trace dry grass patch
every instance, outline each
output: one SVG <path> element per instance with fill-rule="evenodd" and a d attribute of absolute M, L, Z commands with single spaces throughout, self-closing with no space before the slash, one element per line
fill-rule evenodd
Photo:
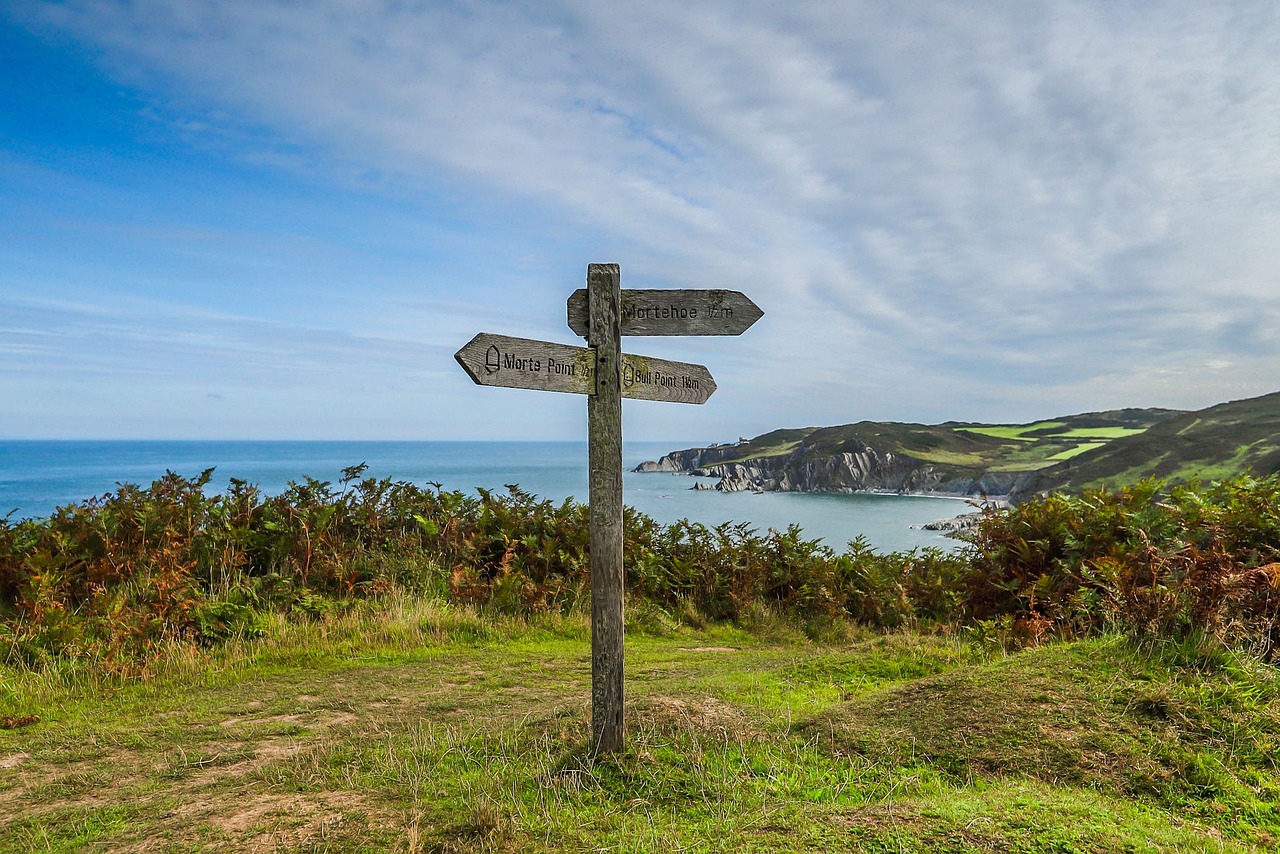
<path fill-rule="evenodd" d="M 229 803 L 225 800 L 193 802 L 174 812 L 174 827 L 181 835 L 196 830 L 196 836 L 204 836 L 232 850 L 251 852 L 266 852 L 316 846 L 350 834 L 363 835 L 379 821 L 378 810 L 359 792 L 328 791 L 297 794 L 254 793 Z"/>
<path fill-rule="evenodd" d="M 740 742 L 761 737 L 763 731 L 754 720 L 732 705 L 713 696 L 693 697 L 679 697 L 659 694 L 642 697 L 628 708 L 627 720 L 632 729 L 662 734 L 683 733 L 700 736 L 714 735 L 730 741 Z"/>

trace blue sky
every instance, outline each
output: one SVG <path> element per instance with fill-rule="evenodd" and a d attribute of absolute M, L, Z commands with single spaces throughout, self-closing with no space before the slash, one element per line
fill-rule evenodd
<path fill-rule="evenodd" d="M 629 439 L 724 441 L 774 428 L 870 420 L 1015 421 L 1130 405 L 1193 408 L 1280 389 L 1280 11 L 1275 2 L 624 2 L 292 2 L 171 0 L 15 2 L 0 7 L 0 438 L 583 438 L 586 404 L 577 396 L 474 387 L 451 356 L 479 330 L 573 343 L 563 305 L 591 262 L 620 262 L 624 287 L 726 287 L 747 292 L 767 315 L 741 338 L 627 338 L 627 350 L 708 365 L 720 388 L 704 407 L 628 401 L 624 425 Z"/>

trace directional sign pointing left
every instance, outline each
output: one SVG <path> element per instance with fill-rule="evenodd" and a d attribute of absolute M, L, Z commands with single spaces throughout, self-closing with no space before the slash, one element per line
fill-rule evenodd
<path fill-rule="evenodd" d="M 622 398 L 703 404 L 717 388 L 714 380 L 703 366 L 622 353 L 621 335 L 738 335 L 756 322 L 764 312 L 738 291 L 621 290 L 618 264 L 589 264 L 586 289 L 575 292 L 567 301 L 569 327 L 587 339 L 587 348 L 480 332 L 454 357 L 476 384 L 587 394 L 589 493 L 589 537 L 591 606 L 592 750 L 601 755 L 624 747 L 624 626 L 623 622 L 624 518 L 622 463 Z"/>
<path fill-rule="evenodd" d="M 455 354 L 455 358 L 476 384 L 582 394 L 593 394 L 596 388 L 594 351 L 588 348 L 480 332 Z M 704 366 L 629 354 L 621 354 L 621 395 L 625 398 L 696 404 L 704 403 L 716 389 L 716 383 Z"/>

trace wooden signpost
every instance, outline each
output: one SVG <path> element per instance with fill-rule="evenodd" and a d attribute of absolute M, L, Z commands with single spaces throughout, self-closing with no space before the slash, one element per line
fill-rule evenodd
<path fill-rule="evenodd" d="M 668 336 L 713 335 L 740 335 L 763 315 L 763 311 L 741 292 L 726 290 L 637 290 L 621 291 L 620 320 L 621 335 Z M 573 332 L 586 337 L 589 331 L 587 289 L 578 289 L 567 299 L 568 323 Z"/>
<path fill-rule="evenodd" d="M 764 313 L 741 292 L 720 290 L 621 290 L 618 264 L 588 265 L 587 288 L 573 292 L 567 306 L 569 328 L 587 339 L 587 348 L 486 333 L 478 334 L 454 356 L 476 384 L 584 394 L 588 395 L 589 537 L 592 598 L 592 725 L 594 750 L 604 753 L 621 749 L 624 737 L 623 521 L 621 398 L 703 404 L 717 388 L 705 366 L 621 353 L 621 335 L 740 335 Z"/>
<path fill-rule="evenodd" d="M 454 356 L 476 384 L 593 395 L 596 385 L 594 351 L 588 348 L 480 332 Z M 621 395 L 625 398 L 699 404 L 705 402 L 716 389 L 715 381 L 704 366 L 629 354 L 621 354 Z"/>

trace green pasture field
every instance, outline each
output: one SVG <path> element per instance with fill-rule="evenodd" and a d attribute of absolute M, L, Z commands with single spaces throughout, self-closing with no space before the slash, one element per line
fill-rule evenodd
<path fill-rule="evenodd" d="M 631 610 L 627 658 L 627 750 L 614 756 L 593 756 L 588 745 L 590 676 L 588 620 L 579 614 L 520 621 L 402 596 L 309 620 L 274 617 L 265 637 L 197 652 L 181 647 L 155 661 L 144 678 L 112 676 L 99 665 L 0 670 L 0 851 L 134 850 L 501 851 L 1241 852 L 1273 850 L 1280 837 L 1280 678 L 1275 670 L 1196 642 L 1139 646 L 1118 638 L 1056 643 L 1008 654 L 989 625 L 956 636 L 871 632 L 836 623 L 816 632 L 762 612 L 740 625 L 682 625 L 651 604 Z"/>
<path fill-rule="evenodd" d="M 749 454 L 726 459 L 717 464 L 724 465 L 743 462 L 749 459 L 756 459 L 769 457 L 784 456 L 792 452 L 801 444 L 800 440 L 794 440 L 763 446 L 751 446 Z"/>
<path fill-rule="evenodd" d="M 1136 435 L 1146 432 L 1146 428 L 1108 427 L 1086 427 L 1082 428 L 1075 428 L 1056 435 L 1056 437 L 1075 439 L 1113 439 Z"/>
<path fill-rule="evenodd" d="M 1105 446 L 1106 442 L 1084 442 L 1074 447 L 1067 449 L 1048 457 L 1048 460 L 1057 461 L 1066 460 L 1095 449 Z"/>
<path fill-rule="evenodd" d="M 975 453 L 968 453 L 939 449 L 937 450 L 914 450 L 911 455 L 917 459 L 937 464 L 960 466 L 983 466 L 987 460 L 983 455 Z"/>
<path fill-rule="evenodd" d="M 1039 437 L 1032 437 L 1024 434 L 1065 426 L 1063 421 L 1046 421 L 1028 425 L 997 425 L 959 428 L 963 431 L 991 437 L 1030 442 L 1037 441 Z"/>
<path fill-rule="evenodd" d="M 958 428 L 962 431 L 992 437 L 1027 442 L 1039 442 L 1050 440 L 1112 439 L 1141 434 L 1147 429 L 1116 426 L 1100 427 L 1077 427 L 1053 433 L 1043 432 L 1065 426 L 1064 422 L 1041 422 L 1030 425 L 1002 425 Z M 1032 433 L 1043 433 L 1043 435 L 1027 435 Z"/>

